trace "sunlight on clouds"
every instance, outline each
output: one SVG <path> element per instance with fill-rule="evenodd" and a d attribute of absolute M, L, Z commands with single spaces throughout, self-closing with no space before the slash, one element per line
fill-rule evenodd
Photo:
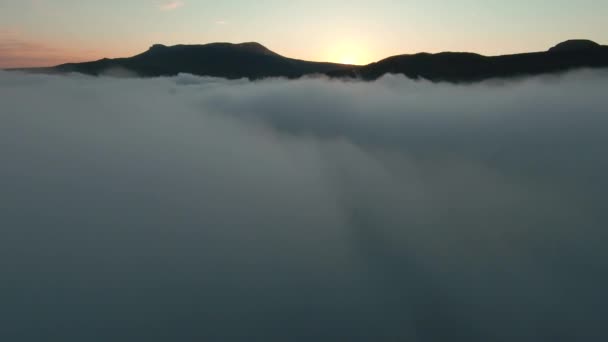
<path fill-rule="evenodd" d="M 170 1 L 162 3 L 160 6 L 160 10 L 165 11 L 170 11 L 175 10 L 179 8 L 184 6 L 186 4 L 182 1 L 176 0 L 172 1 Z"/>

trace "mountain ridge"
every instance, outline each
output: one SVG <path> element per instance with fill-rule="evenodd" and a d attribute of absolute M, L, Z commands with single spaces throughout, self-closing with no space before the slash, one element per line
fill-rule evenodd
<path fill-rule="evenodd" d="M 273 77 L 297 78 L 308 75 L 320 74 L 336 78 L 374 80 L 386 74 L 401 74 L 413 79 L 425 79 L 435 82 L 474 82 L 492 78 L 507 78 L 561 72 L 579 68 L 608 68 L 608 47 L 583 39 L 571 39 L 558 44 L 546 51 L 494 56 L 488 56 L 467 52 L 416 53 L 391 56 L 376 62 L 360 66 L 323 62 L 314 62 L 285 57 L 256 42 L 248 42 L 235 44 L 222 42 L 197 45 L 172 45 L 154 44 L 147 50 L 131 57 L 110 59 L 106 58 L 95 61 L 79 63 L 68 63 L 46 68 L 12 69 L 31 72 L 54 73 L 81 73 L 96 76 L 110 74 L 117 70 L 124 70 L 130 76 L 147 77 L 174 76 L 181 73 L 232 79 L 247 78 L 252 80 Z"/>
<path fill-rule="evenodd" d="M 450 52 L 409 54 L 392 56 L 364 66 L 343 70 L 338 70 L 327 73 L 330 77 L 349 78 L 354 78 L 366 80 L 375 80 L 387 74 L 401 74 L 412 79 L 425 79 L 435 82 L 449 82 L 453 83 L 470 82 L 477 82 L 494 78 L 509 78 L 531 76 L 564 72 L 571 70 L 583 68 L 608 68 L 608 46 L 604 46 L 588 40 L 569 40 L 558 44 L 546 51 L 490 56 L 467 52 Z"/>

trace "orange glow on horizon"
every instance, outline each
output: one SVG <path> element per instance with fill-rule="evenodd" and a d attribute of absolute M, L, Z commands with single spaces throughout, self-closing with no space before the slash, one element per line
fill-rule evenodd
<path fill-rule="evenodd" d="M 91 49 L 81 48 L 75 48 L 67 45 L 52 41 L 47 41 L 40 39 L 36 39 L 20 31 L 14 30 L 0 30 L 0 68 L 41 67 L 51 66 L 71 62 L 76 62 L 89 61 L 98 57 L 101 51 Z"/>
<path fill-rule="evenodd" d="M 327 50 L 326 54 L 326 58 L 320 58 L 321 60 L 325 59 L 330 62 L 353 65 L 363 65 L 371 63 L 373 61 L 369 54 L 367 49 L 361 43 L 357 44 L 349 42 L 345 42 L 333 45 Z"/>

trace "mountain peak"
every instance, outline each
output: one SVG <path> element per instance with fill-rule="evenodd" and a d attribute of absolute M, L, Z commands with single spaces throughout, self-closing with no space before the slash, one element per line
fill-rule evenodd
<path fill-rule="evenodd" d="M 571 39 L 573 40 L 568 40 L 558 44 L 548 50 L 551 52 L 569 52 L 593 49 L 600 47 L 601 45 L 593 41 L 584 39 Z"/>
<path fill-rule="evenodd" d="M 162 44 L 156 44 L 152 45 L 149 49 L 149 51 L 153 51 L 160 50 L 167 48 L 167 46 Z"/>
<path fill-rule="evenodd" d="M 278 55 L 272 51 L 261 44 L 256 42 L 243 42 L 245 43 L 235 44 L 235 46 L 250 52 L 253 52 L 266 55 Z"/>

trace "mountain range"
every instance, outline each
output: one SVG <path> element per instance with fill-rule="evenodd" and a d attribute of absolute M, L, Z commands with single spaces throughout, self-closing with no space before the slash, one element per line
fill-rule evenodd
<path fill-rule="evenodd" d="M 228 43 L 214 43 L 203 45 L 184 45 L 168 46 L 157 44 L 141 54 L 127 58 L 105 59 L 89 62 L 64 64 L 47 68 L 12 69 L 31 72 L 54 73 L 81 73 L 91 75 L 118 74 L 142 77 L 175 76 L 180 73 L 235 79 L 243 78 L 256 79 L 271 77 L 299 78 L 306 75 L 319 74 L 340 78 L 354 78 L 366 80 L 374 80 L 388 73 L 401 74 L 414 79 L 424 78 L 436 82 L 442 81 L 453 82 L 474 82 L 494 78 L 505 78 L 555 73 L 581 68 L 599 68 L 608 67 L 608 46 L 603 46 L 589 40 L 569 40 L 555 46 L 546 51 L 498 56 L 485 56 L 473 53 L 447 52 L 434 54 L 426 53 L 393 56 L 368 65 L 361 66 L 305 61 L 282 56 L 257 43 L 232 44 Z"/>

